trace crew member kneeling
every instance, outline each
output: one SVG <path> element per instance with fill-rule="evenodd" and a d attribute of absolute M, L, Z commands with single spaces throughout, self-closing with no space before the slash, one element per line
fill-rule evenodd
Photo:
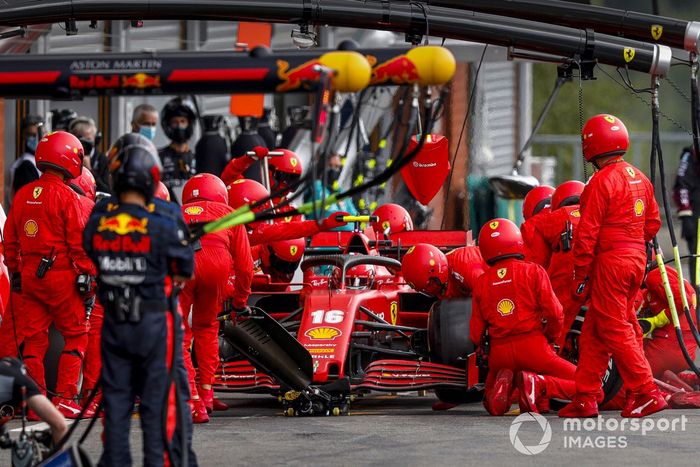
<path fill-rule="evenodd" d="M 144 440 L 144 465 L 164 465 L 168 457 L 173 464 L 182 463 L 181 441 L 169 442 L 175 429 L 173 422 L 176 418 L 176 403 L 180 405 L 178 413 L 185 415 L 185 426 L 180 427 L 180 436 L 187 436 L 191 426 L 190 413 L 182 396 L 177 402 L 173 385 L 178 378 L 175 372 L 182 368 L 182 325 L 180 315 L 172 310 L 166 295 L 166 278 L 181 281 L 191 276 L 194 268 L 192 248 L 187 244 L 185 230 L 172 217 L 147 208 L 160 178 L 160 165 L 153 147 L 136 144 L 121 148 L 121 154 L 111 160 L 113 188 L 120 204 L 104 209 L 98 204 L 86 227 L 83 239 L 86 251 L 98 268 L 98 296 L 105 310 L 102 338 L 102 381 L 105 422 L 104 451 L 99 465 L 108 466 L 130 466 L 129 434 L 135 396 L 141 397 L 139 409 Z M 189 465 L 197 465 L 193 453 L 188 452 Z"/>
<path fill-rule="evenodd" d="M 489 346 L 488 361 L 489 371 L 485 386 L 484 406 L 491 415 L 502 415 L 509 409 L 514 375 L 520 391 L 520 410 L 533 411 L 545 411 L 550 397 L 568 398 L 574 393 L 575 365 L 557 356 L 550 344 L 558 337 L 563 321 L 562 306 L 554 294 L 548 277 L 544 269 L 537 264 L 524 261 L 524 243 L 518 227 L 507 219 L 494 219 L 482 228 L 479 235 L 479 248 L 484 259 L 490 267 L 479 278 L 473 291 L 472 312 L 470 324 L 470 338 L 483 351 Z"/>

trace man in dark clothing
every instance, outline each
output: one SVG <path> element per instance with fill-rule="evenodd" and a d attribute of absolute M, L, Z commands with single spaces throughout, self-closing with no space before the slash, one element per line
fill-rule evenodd
<path fill-rule="evenodd" d="M 682 231 L 682 237 L 686 240 L 690 254 L 695 254 L 697 246 L 697 237 L 698 219 L 700 215 L 700 167 L 698 163 L 697 155 L 692 147 L 685 147 L 682 152 L 677 173 L 676 181 L 674 187 L 674 199 L 678 208 L 678 216 L 681 221 Z M 697 278 L 695 277 L 696 259 L 691 257 L 689 263 L 690 275 L 688 276 L 691 284 L 695 284 Z"/>
<path fill-rule="evenodd" d="M 221 135 L 221 131 L 224 125 L 224 117 L 221 115 L 207 115 L 202 117 L 203 125 L 203 134 L 195 146 L 195 156 L 197 173 L 208 173 L 219 176 L 226 166 L 230 158 L 226 139 Z"/>
<path fill-rule="evenodd" d="M 162 176 L 162 181 L 176 196 L 178 202 L 179 202 L 184 184 L 195 173 L 194 160 L 194 155 L 189 147 L 188 142 L 193 135 L 196 118 L 195 112 L 178 97 L 169 101 L 161 111 L 161 125 L 166 135 L 171 141 L 169 145 L 157 150 L 163 167 Z"/>
<path fill-rule="evenodd" d="M 35 150 L 44 133 L 44 121 L 39 115 L 28 115 L 21 121 L 21 138 L 20 143 L 23 148 L 23 152 L 21 156 L 17 158 L 10 168 L 10 175 L 13 196 L 22 187 L 27 184 L 38 179 L 40 175 L 35 162 Z"/>
<path fill-rule="evenodd" d="M 83 163 L 92 173 L 95 179 L 97 192 L 110 193 L 108 160 L 105 154 L 97 150 L 96 145 L 98 144 L 97 137 L 97 128 L 94 120 L 88 117 L 83 116 L 73 119 L 69 126 L 69 131 L 79 139 L 83 146 L 84 150 L 84 158 Z"/>

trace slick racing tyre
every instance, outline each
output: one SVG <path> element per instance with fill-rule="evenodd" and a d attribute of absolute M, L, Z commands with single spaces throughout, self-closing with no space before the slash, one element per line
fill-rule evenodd
<path fill-rule="evenodd" d="M 474 345 L 469 339 L 469 326 L 471 314 L 471 298 L 464 299 L 444 300 L 433 303 L 428 320 L 428 340 L 429 352 L 431 361 L 465 369 L 467 356 L 474 351 Z"/>
<path fill-rule="evenodd" d="M 603 377 L 603 382 L 602 386 L 604 394 L 604 399 L 599 405 L 602 407 L 614 398 L 618 393 L 623 385 L 623 381 L 615 364 L 612 358 L 608 361 L 608 366 Z M 553 410 L 559 410 L 569 403 L 571 401 L 558 399 L 550 399 L 550 408 Z"/>
<path fill-rule="evenodd" d="M 615 397 L 620 390 L 623 384 L 623 380 L 613 359 L 611 358 L 608 363 L 608 366 L 603 377 L 603 383 L 604 399 L 601 405 L 604 405 Z"/>

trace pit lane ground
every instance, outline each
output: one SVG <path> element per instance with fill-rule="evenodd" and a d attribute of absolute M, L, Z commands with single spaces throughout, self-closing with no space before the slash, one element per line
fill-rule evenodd
<path fill-rule="evenodd" d="M 551 428 L 551 443 L 538 455 L 526 455 L 516 451 L 510 439 L 511 426 L 516 419 L 517 411 L 504 417 L 488 417 L 480 404 L 464 405 L 446 412 L 434 412 L 430 409 L 435 397 L 410 393 L 397 396 L 374 394 L 363 397 L 353 404 L 350 415 L 345 417 L 293 418 L 284 417 L 276 400 L 268 396 L 221 395 L 233 406 L 229 411 L 215 413 L 210 423 L 196 426 L 193 439 L 200 466 L 261 465 L 380 465 L 384 466 L 463 465 L 588 465 L 697 465 L 697 449 L 700 436 L 700 412 L 692 410 L 669 410 L 649 418 L 646 424 L 655 426 L 643 434 L 641 425 L 633 432 L 628 424 L 623 432 L 619 427 L 622 420 L 618 412 L 603 412 L 602 426 L 581 426 L 580 431 L 564 431 L 563 421 L 553 413 L 545 416 Z M 524 421 L 517 431 L 517 439 L 534 451 L 546 432 L 535 420 Z M 101 451 L 99 423 L 88 438 L 85 447 L 95 463 Z M 135 416 L 131 434 L 134 465 L 140 465 L 141 432 Z M 10 466 L 8 451 L 1 451 L 0 466 Z M 19 421 L 10 422 L 10 429 L 19 428 Z M 606 426 L 618 425 L 616 430 L 606 430 Z M 88 424 L 82 421 L 78 433 Z M 670 431 L 675 419 L 675 431 Z"/>

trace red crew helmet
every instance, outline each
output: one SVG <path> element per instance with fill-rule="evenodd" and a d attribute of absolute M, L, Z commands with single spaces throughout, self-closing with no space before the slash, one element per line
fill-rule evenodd
<path fill-rule="evenodd" d="M 481 229 L 479 235 L 479 246 L 482 256 L 487 264 L 492 265 L 497 261 L 502 259 L 514 257 L 524 257 L 524 244 L 520 230 L 514 223 L 507 219 L 501 218 L 497 218 L 485 224 Z"/>
<path fill-rule="evenodd" d="M 275 149 L 284 155 L 269 157 L 268 162 L 270 170 L 270 179 L 272 187 L 276 190 L 288 187 L 298 180 L 301 176 L 303 169 L 301 161 L 295 153 L 287 149 Z"/>
<path fill-rule="evenodd" d="M 94 201 L 96 197 L 96 182 L 94 177 L 90 170 L 83 166 L 80 176 L 72 179 L 68 183 L 71 188 L 79 194 L 88 198 Z"/>
<path fill-rule="evenodd" d="M 165 201 L 171 201 L 170 194 L 166 185 L 161 181 L 160 180 L 156 186 L 156 189 L 154 195 L 155 198 L 158 198 Z"/>
<path fill-rule="evenodd" d="M 228 204 L 228 195 L 227 188 L 223 181 L 218 177 L 212 174 L 206 173 L 196 175 L 188 180 L 183 188 L 182 196 L 182 200 L 184 204 L 190 203 L 196 201 L 210 201 Z"/>
<path fill-rule="evenodd" d="M 607 114 L 599 114 L 589 119 L 584 126 L 582 132 L 582 140 L 583 154 L 587 162 L 591 162 L 599 157 L 624 154 L 627 150 L 629 146 L 629 137 L 628 132 L 623 122 L 615 116 Z"/>
<path fill-rule="evenodd" d="M 43 137 L 38 144 L 35 153 L 37 168 L 43 172 L 48 169 L 52 169 L 57 170 L 63 174 L 66 179 L 73 179 L 80 176 L 83 165 L 84 150 L 78 138 L 71 134 L 63 131 L 58 131 L 48 134 Z"/>
<path fill-rule="evenodd" d="M 576 180 L 570 180 L 559 185 L 554 192 L 551 199 L 551 210 L 555 210 L 565 206 L 575 205 L 579 204 L 581 195 L 585 187 L 585 184 Z"/>
<path fill-rule="evenodd" d="M 540 212 L 541 210 L 550 205 L 551 198 L 555 190 L 553 187 L 546 185 L 542 185 L 534 188 L 528 192 L 523 201 L 523 218 L 526 220 Z"/>
<path fill-rule="evenodd" d="M 371 224 L 375 232 L 387 235 L 413 230 L 413 225 L 412 220 L 407 210 L 398 204 L 389 203 L 378 206 L 371 215 L 378 217 L 378 221 Z"/>
<path fill-rule="evenodd" d="M 429 295 L 438 297 L 445 291 L 449 277 L 448 261 L 446 255 L 436 247 L 425 243 L 421 243 L 411 247 L 402 259 L 402 271 L 405 281 L 415 290 Z"/>

